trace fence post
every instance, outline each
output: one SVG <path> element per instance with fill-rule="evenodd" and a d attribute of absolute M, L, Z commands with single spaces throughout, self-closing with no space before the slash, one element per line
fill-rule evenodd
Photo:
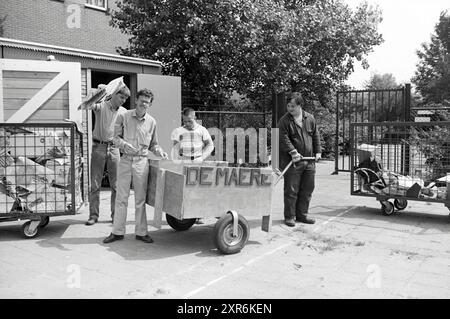
<path fill-rule="evenodd" d="M 339 145 L 338 147 L 339 139 L 339 96 L 339 92 L 336 92 L 336 125 L 335 144 L 335 171 L 331 174 L 334 175 L 338 175 L 339 167 L 338 163 L 339 159 Z"/>
<path fill-rule="evenodd" d="M 410 122 L 411 120 L 411 84 L 407 83 L 409 84 L 405 84 L 404 90 L 405 98 L 405 120 L 406 122 Z"/>

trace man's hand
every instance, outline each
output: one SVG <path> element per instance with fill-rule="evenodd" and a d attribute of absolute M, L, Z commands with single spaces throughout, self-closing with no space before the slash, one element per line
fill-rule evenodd
<path fill-rule="evenodd" d="M 123 148 L 126 153 L 126 154 L 131 155 L 135 155 L 138 151 L 137 149 L 130 144 L 129 143 L 125 143 Z"/>
<path fill-rule="evenodd" d="M 290 156 L 291 154 L 292 160 L 294 163 L 300 161 L 302 157 L 298 152 L 297 150 L 292 150 L 293 151 L 289 152 Z"/>
<path fill-rule="evenodd" d="M 162 151 L 160 151 L 160 156 L 164 159 L 168 159 L 168 154 L 166 152 Z"/>
<path fill-rule="evenodd" d="M 317 153 L 315 156 L 315 161 L 318 162 L 321 158 L 321 153 Z"/>

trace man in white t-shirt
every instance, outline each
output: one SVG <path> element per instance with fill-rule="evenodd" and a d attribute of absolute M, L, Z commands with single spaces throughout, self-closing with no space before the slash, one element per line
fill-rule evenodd
<path fill-rule="evenodd" d="M 196 122 L 195 111 L 191 108 L 187 108 L 183 110 L 182 115 L 183 126 L 176 128 L 171 135 L 171 140 L 173 141 L 172 154 L 172 159 L 177 160 L 200 162 L 198 161 L 204 161 L 213 151 L 214 147 L 212 139 L 207 129 Z"/>
<path fill-rule="evenodd" d="M 196 122 L 195 111 L 191 108 L 185 108 L 182 113 L 183 126 L 176 128 L 171 135 L 171 140 L 173 141 L 172 154 L 172 159 L 177 160 L 199 162 L 204 161 L 211 154 L 214 149 L 213 141 L 207 129 Z M 202 219 L 197 219 L 196 224 L 203 224 Z"/>

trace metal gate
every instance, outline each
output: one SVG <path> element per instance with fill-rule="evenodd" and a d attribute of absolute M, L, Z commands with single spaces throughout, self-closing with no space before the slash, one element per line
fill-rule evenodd
<path fill-rule="evenodd" d="M 335 148 L 335 170 L 333 174 L 338 174 L 338 172 L 351 172 L 350 161 L 350 123 L 388 122 L 404 122 L 410 120 L 411 97 L 411 85 L 407 83 L 404 87 L 397 89 L 375 90 L 361 90 L 339 91 L 336 96 L 336 125 Z"/>
<path fill-rule="evenodd" d="M 262 94 L 251 99 L 243 99 L 238 97 L 230 98 L 220 92 L 204 91 L 194 91 L 182 90 L 182 108 L 190 107 L 194 109 L 199 123 L 206 127 L 210 131 L 215 147 L 211 159 L 222 161 L 226 161 L 232 166 L 239 163 L 250 166 L 266 166 L 270 160 L 269 155 L 271 151 L 271 133 L 272 119 L 271 114 L 272 96 L 268 94 Z M 241 153 L 237 148 L 240 142 L 244 143 L 245 152 Z M 227 154 L 229 143 L 233 144 L 234 153 Z M 252 147 L 257 147 L 256 151 L 248 153 Z"/>

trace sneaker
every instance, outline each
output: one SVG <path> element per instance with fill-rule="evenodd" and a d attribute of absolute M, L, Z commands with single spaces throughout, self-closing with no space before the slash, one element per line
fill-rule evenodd
<path fill-rule="evenodd" d="M 285 224 L 290 227 L 294 227 L 295 226 L 295 222 L 293 218 L 287 218 L 289 219 L 285 219 Z"/>

